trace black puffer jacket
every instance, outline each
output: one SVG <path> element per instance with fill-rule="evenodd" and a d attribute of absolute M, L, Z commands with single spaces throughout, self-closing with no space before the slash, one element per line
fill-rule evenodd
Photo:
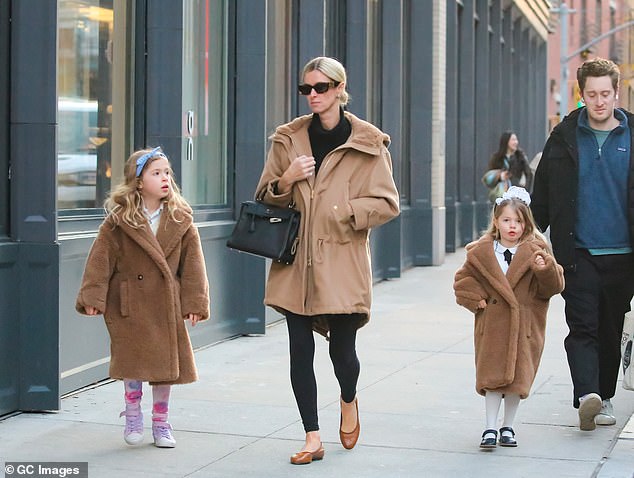
<path fill-rule="evenodd" d="M 541 159 L 535 175 L 531 206 L 530 206 L 538 226 L 543 232 L 550 225 L 550 237 L 556 259 L 566 270 L 574 270 L 576 266 L 575 259 L 575 226 L 578 186 L 578 153 L 576 135 L 578 118 L 584 107 L 570 113 L 560 124 L 555 127 L 545 145 Z M 630 240 L 634 249 L 634 115 L 622 109 L 621 110 L 628 118 L 631 140 L 629 174 L 628 181 L 628 216 Z M 606 217 L 604 221 L 610 221 L 610 217 Z"/>

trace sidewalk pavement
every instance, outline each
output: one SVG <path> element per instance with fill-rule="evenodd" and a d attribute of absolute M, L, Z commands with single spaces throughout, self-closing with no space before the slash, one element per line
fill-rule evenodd
<path fill-rule="evenodd" d="M 358 351 L 362 365 L 359 387 L 361 434 L 357 448 L 348 452 L 338 442 L 339 415 L 338 388 L 327 353 L 327 343 L 318 335 L 315 360 L 319 394 L 320 426 L 326 452 L 324 460 L 300 467 L 289 464 L 289 456 L 302 447 L 304 435 L 288 379 L 287 331 L 284 322 L 269 327 L 264 336 L 241 337 L 196 351 L 200 380 L 195 384 L 173 387 L 170 418 L 177 443 L 176 449 L 159 449 L 152 446 L 150 429 L 151 395 L 148 387 L 143 404 L 146 420 L 145 444 L 135 447 L 126 446 L 122 437 L 124 418 L 117 418 L 123 407 L 123 384 L 111 382 L 63 398 L 60 413 L 20 414 L 0 421 L 0 461 L 39 461 L 88 462 L 90 477 L 327 477 L 344 476 L 369 478 L 418 477 L 567 477 L 634 478 L 634 395 L 619 386 L 613 402 L 618 425 L 599 427 L 593 432 L 580 432 L 576 410 L 571 407 L 571 382 L 563 346 L 566 330 L 561 296 L 552 299 L 545 348 L 541 366 L 529 398 L 521 402 L 515 425 L 519 447 L 481 451 L 478 446 L 484 426 L 484 399 L 474 391 L 473 315 L 455 304 L 452 287 L 453 275 L 464 259 L 464 249 L 448 255 L 443 266 L 415 268 L 404 272 L 401 278 L 375 285 L 373 315 L 369 324 L 358 333 Z"/>

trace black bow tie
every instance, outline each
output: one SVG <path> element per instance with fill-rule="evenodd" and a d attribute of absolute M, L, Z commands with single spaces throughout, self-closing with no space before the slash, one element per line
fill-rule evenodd
<path fill-rule="evenodd" d="M 510 265 L 512 258 L 513 255 L 509 249 L 506 249 L 503 253 L 505 261 Z"/>

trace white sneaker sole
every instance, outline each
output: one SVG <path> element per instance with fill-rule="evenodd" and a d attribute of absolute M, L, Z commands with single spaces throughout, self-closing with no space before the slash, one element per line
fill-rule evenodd
<path fill-rule="evenodd" d="M 132 433 L 124 437 L 124 439 L 127 444 L 132 446 L 137 445 L 143 442 L 143 438 L 144 438 L 143 434 L 137 433 Z"/>
<path fill-rule="evenodd" d="M 616 423 L 616 418 L 613 416 L 601 414 L 596 415 L 595 422 L 597 425 L 606 426 L 615 425 Z"/>
<path fill-rule="evenodd" d="M 176 444 L 175 442 L 176 441 L 172 442 L 165 440 L 156 440 L 154 443 L 155 446 L 161 448 L 175 448 Z"/>
<path fill-rule="evenodd" d="M 585 431 L 593 431 L 596 427 L 595 418 L 601 410 L 602 404 L 599 394 L 591 393 L 581 402 L 578 411 L 580 423 L 580 430 Z"/>

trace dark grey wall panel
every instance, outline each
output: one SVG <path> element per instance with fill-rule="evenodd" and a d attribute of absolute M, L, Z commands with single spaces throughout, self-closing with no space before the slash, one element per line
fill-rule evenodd
<path fill-rule="evenodd" d="M 508 115 L 508 112 L 514 111 L 513 90 L 513 80 L 512 75 L 507 72 L 513 68 L 512 62 L 514 46 L 513 27 L 511 8 L 509 7 L 502 11 L 502 36 L 503 40 L 502 53 L 502 65 L 504 65 L 505 73 L 507 73 L 502 75 L 500 105 L 501 103 L 501 113 L 499 118 L 502 129 L 508 129 L 512 127 L 513 115 Z M 511 126 L 503 126 L 510 122 Z M 504 121 L 507 116 L 511 116 Z"/>
<path fill-rule="evenodd" d="M 493 0 L 491 6 L 490 20 L 492 32 L 491 35 L 491 47 L 489 65 L 489 76 L 490 82 L 493 86 L 490 92 L 489 113 L 490 111 L 490 126 L 488 139 L 490 147 L 490 151 L 486 159 L 488 161 L 491 155 L 497 148 L 500 135 L 505 129 L 507 113 L 502 108 L 502 91 L 503 77 L 507 75 L 503 63 L 502 53 L 503 49 L 502 14 L 501 4 L 503 0 Z"/>
<path fill-rule="evenodd" d="M 474 211 L 476 179 L 475 156 L 475 55 L 475 0 L 464 0 L 458 28 L 458 55 L 459 79 L 458 122 L 459 142 L 458 153 L 459 161 L 458 165 L 459 179 L 459 202 L 457 214 L 459 242 L 463 246 L 474 238 Z"/>
<path fill-rule="evenodd" d="M 458 199 L 458 146 L 459 142 L 458 119 L 458 11 L 456 1 L 447 1 L 446 60 L 446 99 L 445 122 L 446 127 L 445 138 L 445 191 L 446 223 L 446 252 L 455 252 L 458 242 L 456 216 L 456 210 Z"/>
<path fill-rule="evenodd" d="M 252 199 L 265 161 L 267 152 L 266 109 L 266 82 L 262 80 L 266 67 L 266 2 L 252 2 L 248 0 L 236 1 L 236 35 L 237 39 L 236 49 L 235 102 L 236 108 L 235 141 L 235 169 L 236 191 L 235 203 L 237 211 L 242 200 Z"/>
<path fill-rule="evenodd" d="M 404 205 L 401 208 L 401 213 L 399 217 L 400 223 L 400 238 L 401 260 L 401 270 L 405 270 L 414 266 L 414 257 L 416 252 L 415 248 L 416 244 L 415 240 L 411 240 L 408 238 L 414 238 L 414 220 L 411 207 Z"/>
<path fill-rule="evenodd" d="M 20 331 L 20 410 L 59 410 L 59 330 L 58 323 L 59 247 L 55 244 L 44 244 L 24 243 L 19 245 L 19 291 L 20 311 L 19 315 Z"/>
<path fill-rule="evenodd" d="M 12 2 L 10 81 L 11 94 L 10 113 L 10 158 L 14 158 L 12 163 L 11 212 L 11 233 L 14 240 L 52 243 L 56 238 L 56 132 L 55 127 L 57 110 L 56 87 L 57 2 L 53 0 L 26 0 Z"/>
<path fill-rule="evenodd" d="M 478 179 L 487 169 L 487 163 L 496 143 L 490 140 L 494 134 L 491 130 L 491 98 L 496 85 L 491 83 L 489 75 L 490 71 L 491 37 L 489 28 L 490 24 L 490 8 L 488 2 L 478 2 L 476 6 L 477 10 L 477 18 L 475 34 L 476 45 L 475 74 L 474 80 L 475 84 L 475 165 L 475 185 L 474 198 L 476 202 L 475 209 L 475 218 L 476 236 L 483 229 L 482 224 L 486 225 L 489 210 L 488 191 Z"/>
<path fill-rule="evenodd" d="M 11 122 L 16 123 L 55 123 L 57 111 L 56 96 L 56 65 L 57 25 L 55 20 L 57 16 L 57 0 L 12 0 L 11 5 L 12 22 L 11 27 Z"/>
<path fill-rule="evenodd" d="M 13 291 L 18 299 L 18 314 L 14 317 L 19 326 L 19 410 L 57 409 L 59 405 L 59 360 L 58 299 L 59 251 L 55 243 L 57 232 L 56 203 L 56 136 L 57 92 L 56 84 L 57 4 L 55 0 L 23 0 L 11 2 L 10 102 L 9 153 L 12 160 L 11 192 L 10 196 L 11 238 L 17 242 L 17 275 L 14 279 Z"/>
<path fill-rule="evenodd" d="M 12 162 L 11 197 L 11 238 L 17 241 L 53 243 L 56 239 L 57 229 L 56 190 L 56 175 L 57 165 L 55 141 L 56 135 L 56 128 L 54 124 L 38 123 L 13 123 L 10 127 L 10 150 L 11 158 L 20 158 Z"/>
<path fill-rule="evenodd" d="M 19 408 L 20 349 L 19 293 L 19 282 L 15 280 L 18 275 L 18 244 L 0 244 L 0 387 L 0 415 L 9 413 Z"/>
<path fill-rule="evenodd" d="M 146 34 L 147 48 L 146 63 L 145 118 L 146 130 L 145 145 L 150 146 L 161 145 L 171 161 L 176 177 L 181 178 L 182 127 L 183 121 L 182 100 L 182 67 L 183 7 L 181 3 L 167 0 L 154 0 L 147 3 L 147 15 Z"/>
<path fill-rule="evenodd" d="M 380 97 L 381 111 L 380 126 L 383 131 L 390 135 L 391 141 L 389 150 L 392 158 L 393 174 L 397 187 L 401 188 L 402 184 L 400 180 L 403 163 L 403 131 L 404 127 L 403 106 L 404 65 L 403 50 L 403 5 L 401 0 L 395 0 L 383 4 L 380 12 L 382 24 L 381 82 Z M 382 272 L 381 278 L 394 278 L 400 276 L 401 264 L 401 219 L 398 218 L 376 230 L 377 248 L 380 253 L 372 263 L 380 265 Z"/>
<path fill-rule="evenodd" d="M 236 17 L 235 100 L 235 168 L 234 172 L 235 186 L 234 211 L 237 215 L 241 201 L 252 199 L 265 161 L 267 152 L 266 109 L 266 82 L 262 81 L 266 68 L 266 3 L 246 0 L 238 0 L 235 4 Z M 231 264 L 236 267 L 238 275 L 231 277 L 235 289 L 230 292 L 232 310 L 240 310 L 235 314 L 239 317 L 248 317 L 249 328 L 242 333 L 264 333 L 265 321 L 265 309 L 263 304 L 265 268 L 264 260 L 250 257 L 233 258 Z M 247 283 L 249 288 L 249 294 L 240 296 L 240 288 Z"/>
<path fill-rule="evenodd" d="M 432 126 L 432 102 L 428 94 L 420 94 L 420 92 L 432 92 L 432 71 L 430 67 L 433 63 L 432 47 L 433 43 L 433 19 L 426 2 L 411 2 L 411 14 L 407 21 L 411 22 L 409 70 L 409 76 L 406 81 L 411 91 L 409 106 L 409 121 L 407 125 L 410 129 L 409 136 L 410 144 L 408 150 L 410 151 L 411 177 L 410 205 L 413 209 L 412 216 L 414 222 L 413 237 L 409 238 L 415 246 L 414 265 L 432 265 L 432 228 L 431 198 Z"/>
<path fill-rule="evenodd" d="M 295 85 L 300 80 L 299 76 L 304 65 L 312 58 L 324 55 L 326 46 L 324 33 L 325 27 L 325 20 L 324 9 L 326 5 L 323 0 L 295 0 L 295 8 L 293 12 L 296 20 L 293 26 L 293 32 L 291 68 L 291 86 Z M 291 117 L 311 113 L 306 101 L 292 90 L 291 106 Z"/>
<path fill-rule="evenodd" d="M 0 0 L 0 237 L 8 236 L 9 230 L 9 191 L 8 182 L 9 160 L 9 113 L 10 91 L 9 85 L 10 81 L 10 5 L 12 3 L 8 0 Z"/>
<path fill-rule="evenodd" d="M 370 66 L 367 62 L 368 57 L 367 50 L 369 46 L 367 42 L 368 4 L 365 0 L 349 0 L 345 3 L 347 7 L 346 18 L 346 62 L 345 66 L 347 71 L 348 83 L 347 89 L 352 99 L 348 107 L 351 112 L 363 119 L 367 119 L 367 96 L 376 92 L 369 93 L 367 89 L 367 76 Z"/>
<path fill-rule="evenodd" d="M 496 86 L 491 84 L 489 75 L 490 71 L 489 67 L 491 54 L 489 24 L 489 7 L 488 2 L 478 2 L 477 7 L 478 20 L 476 24 L 475 37 L 476 42 L 475 51 L 475 75 L 474 79 L 475 87 L 475 159 L 476 163 L 475 168 L 476 175 L 486 172 L 488 160 L 495 142 L 491 142 L 490 119 L 491 95 Z M 477 183 L 474 196 L 478 202 L 487 201 L 487 192 L 484 186 Z"/>

